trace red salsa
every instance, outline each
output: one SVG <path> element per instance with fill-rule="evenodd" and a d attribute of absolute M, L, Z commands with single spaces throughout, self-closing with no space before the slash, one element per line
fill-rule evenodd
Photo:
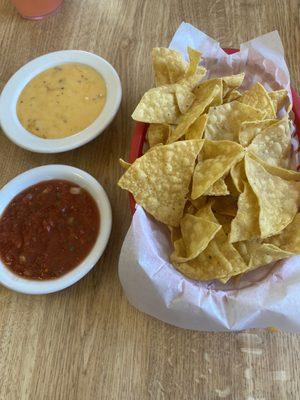
<path fill-rule="evenodd" d="M 91 250 L 96 241 L 100 226 L 100 217 L 98 208 L 93 198 L 86 190 L 71 182 L 63 180 L 49 180 L 34 185 L 19 193 L 9 204 L 3 213 L 0 220 L 0 256 L 5 265 L 14 273 L 25 278 L 40 280 L 45 280 L 59 277 L 73 269 L 82 262 Z"/>

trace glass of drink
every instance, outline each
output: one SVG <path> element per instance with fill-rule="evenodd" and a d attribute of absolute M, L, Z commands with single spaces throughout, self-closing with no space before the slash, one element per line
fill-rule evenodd
<path fill-rule="evenodd" d="M 41 19 L 50 15 L 56 12 L 61 5 L 64 0 L 10 0 L 14 5 L 23 18 L 36 20 Z"/>

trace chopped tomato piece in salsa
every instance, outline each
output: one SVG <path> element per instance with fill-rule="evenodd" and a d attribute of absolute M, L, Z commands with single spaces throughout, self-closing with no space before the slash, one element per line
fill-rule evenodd
<path fill-rule="evenodd" d="M 0 221 L 0 256 L 4 264 L 14 273 L 25 278 L 40 280 L 53 279 L 61 276 L 78 266 L 87 256 L 96 242 L 100 226 L 100 214 L 95 201 L 86 190 L 71 182 L 63 180 L 49 180 L 34 185 L 21 192 L 11 201 L 2 214 Z"/>

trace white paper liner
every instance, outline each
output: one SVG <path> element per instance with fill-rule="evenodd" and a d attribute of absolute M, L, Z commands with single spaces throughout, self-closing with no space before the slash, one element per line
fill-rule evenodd
<path fill-rule="evenodd" d="M 300 255 L 290 258 L 245 274 L 239 282 L 233 279 L 224 285 L 216 281 L 206 282 L 196 282 L 185 277 L 174 269 L 168 260 L 172 250 L 168 232 L 165 227 L 148 216 L 141 207 L 137 206 L 131 225 L 122 247 L 119 262 L 119 277 L 125 293 L 130 303 L 140 310 L 170 324 L 187 329 L 206 331 L 216 331 L 239 330 L 253 328 L 264 328 L 272 326 L 287 332 L 300 332 Z M 180 50 L 187 59 L 186 47 L 190 46 L 202 52 L 205 66 L 209 71 L 208 77 L 230 75 L 244 71 L 246 74 L 243 89 L 247 88 L 257 81 L 262 82 L 268 91 L 286 87 L 290 94 L 290 76 L 284 57 L 283 47 L 277 31 L 266 34 L 241 45 L 240 52 L 227 56 L 216 41 L 189 24 L 182 23 L 171 41 L 170 48 Z M 298 147 L 298 142 L 295 137 L 293 141 L 294 149 Z"/>

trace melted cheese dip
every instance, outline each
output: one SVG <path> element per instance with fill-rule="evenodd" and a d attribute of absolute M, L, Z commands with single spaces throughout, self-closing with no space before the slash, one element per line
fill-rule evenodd
<path fill-rule="evenodd" d="M 17 105 L 17 115 L 23 127 L 34 135 L 48 139 L 52 139 L 61 138 L 72 135 L 84 129 L 94 122 L 101 112 L 104 106 L 106 99 L 106 86 L 103 77 L 93 68 L 83 64 L 75 63 L 67 63 L 49 69 L 41 73 L 32 79 L 24 88 L 19 97 Z"/>

